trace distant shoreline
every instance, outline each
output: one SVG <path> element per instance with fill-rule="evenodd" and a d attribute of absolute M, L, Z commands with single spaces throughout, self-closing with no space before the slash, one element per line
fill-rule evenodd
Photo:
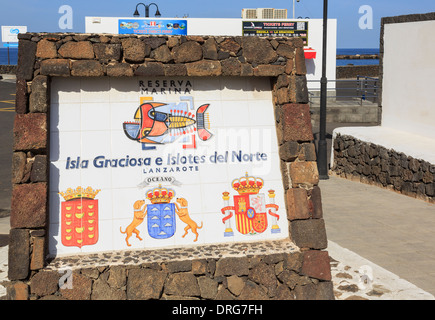
<path fill-rule="evenodd" d="M 365 54 L 361 55 L 358 54 L 354 55 L 338 55 L 337 54 L 336 59 L 342 60 L 346 60 L 363 59 L 365 60 L 370 59 L 379 59 L 379 55 L 377 54 L 368 54 L 370 55 Z"/>

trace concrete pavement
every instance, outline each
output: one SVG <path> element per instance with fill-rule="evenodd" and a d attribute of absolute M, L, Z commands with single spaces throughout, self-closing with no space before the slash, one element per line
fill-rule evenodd
<path fill-rule="evenodd" d="M 380 276 L 385 273 L 380 279 L 374 280 L 373 285 L 379 285 L 385 288 L 392 287 L 393 283 L 397 284 L 397 278 L 405 285 L 400 290 L 400 299 L 434 299 L 435 289 L 435 232 L 435 205 L 381 188 L 332 176 L 327 180 L 321 180 L 319 185 L 322 193 L 322 203 L 327 236 L 331 244 L 328 249 L 332 258 L 339 259 L 341 263 L 348 263 L 356 271 L 366 264 L 376 266 L 376 272 L 373 268 L 373 277 Z M 346 278 L 336 278 L 334 282 L 337 285 Z M 409 292 L 410 283 L 417 287 Z M 352 294 L 364 294 L 359 290 Z M 394 295 L 390 292 L 386 297 Z M 376 297 L 383 299 L 382 295 Z M 364 262 L 354 262 L 359 260 Z M 356 254 L 359 258 L 355 259 Z"/>

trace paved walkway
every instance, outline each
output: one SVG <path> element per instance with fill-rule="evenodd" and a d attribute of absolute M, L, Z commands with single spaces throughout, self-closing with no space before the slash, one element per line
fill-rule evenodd
<path fill-rule="evenodd" d="M 328 249 L 332 258 L 339 261 L 332 265 L 335 273 L 334 284 L 337 289 L 343 281 L 344 290 L 336 290 L 340 293 L 346 293 L 342 296 L 357 295 L 370 299 L 434 299 L 435 291 L 435 205 L 387 190 L 377 187 L 332 176 L 327 180 L 321 180 L 319 185 L 322 193 L 322 202 L 327 234 L 330 245 Z M 380 286 L 371 297 L 356 288 L 358 281 L 353 281 L 348 275 L 342 274 L 337 277 L 337 273 L 342 273 L 346 271 L 346 264 L 350 273 L 358 274 L 354 280 L 359 280 L 358 270 L 363 273 L 369 273 L 364 271 L 365 265 L 372 265 L 373 278 L 372 286 Z"/>

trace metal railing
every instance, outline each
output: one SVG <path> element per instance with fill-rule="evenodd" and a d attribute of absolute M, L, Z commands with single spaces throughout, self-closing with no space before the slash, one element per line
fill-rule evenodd
<path fill-rule="evenodd" d="M 377 102 L 379 87 L 379 79 L 372 77 L 358 75 L 356 79 L 346 79 L 328 80 L 327 99 L 334 99 L 337 101 L 359 101 L 361 107 L 364 101 L 369 101 L 373 103 Z M 309 89 L 309 103 L 320 103 L 320 80 L 307 80 L 308 83 L 319 83 L 319 89 L 317 90 Z M 335 83 L 335 86 L 330 87 L 329 83 Z"/>

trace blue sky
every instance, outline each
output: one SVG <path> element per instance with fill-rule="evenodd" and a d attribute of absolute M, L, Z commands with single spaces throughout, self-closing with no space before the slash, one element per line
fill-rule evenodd
<path fill-rule="evenodd" d="M 136 5 L 140 1 L 122 0 L 104 0 L 1 0 L 0 25 L 27 25 L 29 32 L 85 32 L 85 16 L 95 16 L 128 17 L 132 16 Z M 380 21 L 382 17 L 419 13 L 435 12 L 435 0 L 329 0 L 329 8 L 328 17 L 337 19 L 337 48 L 379 48 L 379 39 Z M 187 14 L 191 18 L 241 18 L 241 8 L 261 8 L 268 7 L 288 9 L 288 17 L 292 18 L 293 0 L 260 1 L 256 0 L 221 0 L 217 1 L 201 0 L 165 0 L 157 2 L 163 18 L 182 17 Z M 323 0 L 301 0 L 296 5 L 296 17 L 323 18 Z M 62 5 L 70 5 L 73 10 L 73 30 L 60 30 L 59 25 L 59 20 L 63 14 L 57 13 Z M 367 5 L 372 8 L 373 16 L 373 29 L 360 29 L 359 22 L 364 13 L 359 13 L 360 6 Z M 155 7 L 150 7 L 150 16 L 155 14 Z M 144 15 L 144 7 L 140 6 L 140 15 Z M 152 2 L 144 2 L 148 4 Z"/>

